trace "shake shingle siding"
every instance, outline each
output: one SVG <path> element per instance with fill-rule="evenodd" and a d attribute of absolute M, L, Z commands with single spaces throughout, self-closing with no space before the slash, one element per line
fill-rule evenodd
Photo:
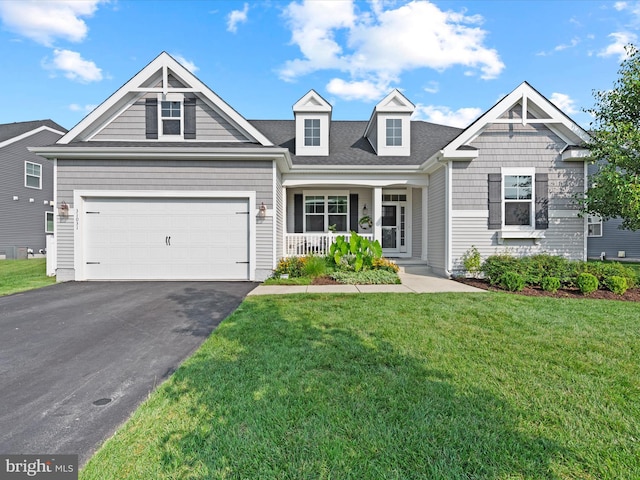
<path fill-rule="evenodd" d="M 256 208 L 263 202 L 267 205 L 273 205 L 273 169 L 271 161 L 215 161 L 131 160 L 58 160 L 58 202 L 65 201 L 69 204 L 70 218 L 61 221 L 58 232 L 58 269 L 73 269 L 73 210 L 73 190 L 194 191 L 209 191 L 213 193 L 228 191 L 256 191 L 256 205 L 249 208 Z M 273 260 L 273 235 L 272 218 L 268 217 L 257 223 L 256 234 L 257 268 L 270 271 Z"/>
<path fill-rule="evenodd" d="M 582 191 L 584 184 L 584 164 L 580 162 L 563 161 L 561 153 L 566 143 L 545 125 L 503 124 L 491 124 L 470 144 L 479 150 L 479 157 L 471 161 L 453 162 L 452 175 L 453 208 L 452 235 L 452 258 L 454 266 L 459 266 L 460 256 L 474 244 L 484 257 L 506 250 L 516 255 L 526 255 L 545 252 L 580 259 L 584 257 L 584 221 L 577 217 L 578 206 L 573 199 L 574 194 Z M 549 226 L 538 245 L 529 239 L 505 239 L 501 245 L 498 241 L 499 231 L 487 229 L 488 219 L 488 174 L 500 174 L 503 167 L 512 168 L 535 168 L 535 173 L 548 173 L 548 194 Z"/>
<path fill-rule="evenodd" d="M 414 188 L 410 190 L 412 197 L 412 217 L 411 221 L 412 235 L 411 242 L 412 240 L 412 257 L 417 258 L 421 258 L 422 254 L 422 244 L 423 226 L 422 217 L 423 213 L 422 202 L 422 189 L 418 188 Z"/>

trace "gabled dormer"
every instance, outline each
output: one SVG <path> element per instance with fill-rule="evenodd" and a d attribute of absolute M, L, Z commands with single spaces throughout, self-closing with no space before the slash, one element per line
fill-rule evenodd
<path fill-rule="evenodd" d="M 375 107 L 368 124 L 364 135 L 369 141 L 379 156 L 409 156 L 411 152 L 410 137 L 410 120 L 415 107 L 399 90 L 395 89 L 380 102 Z"/>
<path fill-rule="evenodd" d="M 332 108 L 330 104 L 325 100 L 314 90 L 311 90 L 293 105 L 293 109 L 295 121 L 296 141 L 296 150 L 295 154 L 298 156 L 329 156 L 329 132 Z"/>

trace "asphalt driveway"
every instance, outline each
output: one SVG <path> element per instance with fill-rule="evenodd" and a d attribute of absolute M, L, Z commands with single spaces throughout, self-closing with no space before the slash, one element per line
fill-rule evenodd
<path fill-rule="evenodd" d="M 100 444 L 112 435 L 154 388 L 164 380 L 202 343 L 215 327 L 239 305 L 249 291 L 256 287 L 256 283 L 242 282 L 70 282 L 0 298 L 0 454 L 78 454 L 80 465 L 84 464 Z"/>

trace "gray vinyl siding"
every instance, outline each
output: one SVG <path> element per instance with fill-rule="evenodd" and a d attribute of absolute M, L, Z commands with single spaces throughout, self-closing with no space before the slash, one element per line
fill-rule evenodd
<path fill-rule="evenodd" d="M 445 168 L 441 168 L 430 175 L 428 191 L 428 210 L 427 214 L 428 222 L 428 243 L 427 260 L 430 267 L 437 272 L 444 272 L 446 269 L 446 172 Z"/>
<path fill-rule="evenodd" d="M 0 254 L 4 254 L 8 247 L 23 247 L 32 248 L 35 254 L 46 247 L 45 220 L 45 212 L 54 210 L 48 203 L 53 200 L 53 162 L 38 156 L 28 151 L 26 148 L 54 144 L 61 136 L 49 131 L 43 131 L 6 146 L 0 149 L 0 222 Z M 27 161 L 41 165 L 41 189 L 25 187 L 25 165 Z M 12 200 L 14 196 L 18 197 L 17 201 Z"/>
<path fill-rule="evenodd" d="M 377 116 L 374 118 L 370 129 L 368 138 L 375 151 L 378 151 L 378 147 L 377 128 Z"/>
<path fill-rule="evenodd" d="M 250 207 L 257 209 L 263 201 L 267 205 L 273 205 L 273 170 L 271 161 L 223 161 L 133 160 L 58 160 L 58 202 L 66 201 L 69 206 L 69 219 L 59 219 L 58 230 L 58 269 L 74 269 L 73 246 L 73 199 L 73 190 L 127 190 L 192 191 L 256 191 L 256 205 Z M 256 235 L 257 269 L 270 269 L 273 261 L 273 240 L 272 219 L 268 217 L 262 221 L 257 222 Z"/>
<path fill-rule="evenodd" d="M 543 252 L 562 255 L 574 259 L 584 259 L 584 221 L 576 216 L 580 207 L 573 201 L 574 194 L 583 190 L 584 182 L 584 162 L 566 162 L 562 160 L 561 152 L 566 143 L 545 125 L 492 124 L 470 144 L 479 150 L 479 157 L 471 161 L 453 162 L 452 167 L 453 214 L 452 227 L 452 259 L 454 267 L 459 266 L 460 256 L 472 246 L 478 248 L 483 257 L 497 253 L 507 251 L 515 255 L 526 255 Z M 549 227 L 545 232 L 545 237 L 537 244 L 531 239 L 505 239 L 501 245 L 498 241 L 498 230 L 488 230 L 488 173 L 501 173 L 501 167 L 518 168 L 535 168 L 536 173 L 548 173 L 548 191 Z M 465 211 L 471 211 L 474 215 L 463 216 Z M 516 110 L 513 119 L 520 114 Z"/>
<path fill-rule="evenodd" d="M 411 250 L 412 257 L 420 258 L 422 255 L 422 235 L 423 231 L 422 208 L 422 190 L 419 188 L 413 188 L 410 192 L 412 196 L 412 216 L 411 220 L 412 236 L 411 240 L 412 244 L 412 252 Z"/>
<path fill-rule="evenodd" d="M 614 260 L 618 259 L 618 252 L 624 251 L 626 256 L 621 258 L 640 260 L 640 231 L 621 230 L 617 227 L 622 223 L 622 219 L 613 219 L 602 223 L 602 231 L 603 235 L 600 237 L 588 237 L 588 258 L 598 258 L 604 251 L 607 259 Z"/>
<path fill-rule="evenodd" d="M 198 98 L 196 102 L 196 140 L 201 141 L 234 142 L 248 142 L 247 137 L 239 131 L 218 113 Z M 95 140 L 113 140 L 128 141 L 145 140 L 145 102 L 143 98 L 130 106 L 92 138 Z"/>

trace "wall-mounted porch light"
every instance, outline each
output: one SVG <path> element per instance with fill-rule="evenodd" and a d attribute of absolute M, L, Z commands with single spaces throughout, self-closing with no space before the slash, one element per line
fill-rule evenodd
<path fill-rule="evenodd" d="M 259 208 L 259 215 L 260 217 L 264 217 L 266 216 L 267 208 L 263 201 Z"/>
<path fill-rule="evenodd" d="M 362 212 L 363 216 L 369 215 L 368 214 L 368 210 L 366 202 L 363 207 Z"/>

